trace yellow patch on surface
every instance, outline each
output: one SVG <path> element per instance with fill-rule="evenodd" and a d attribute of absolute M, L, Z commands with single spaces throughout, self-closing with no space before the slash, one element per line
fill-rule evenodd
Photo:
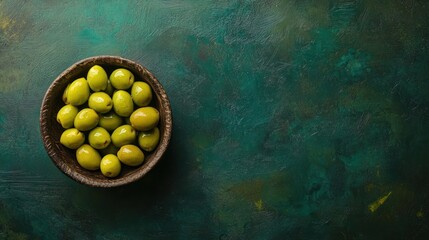
<path fill-rule="evenodd" d="M 385 203 L 385 202 L 390 196 L 392 192 L 389 192 L 388 194 L 378 199 L 372 203 L 368 205 L 368 207 L 369 211 L 374 212 L 382 205 Z"/>
<path fill-rule="evenodd" d="M 17 20 L 13 18 L 8 16 L 3 10 L 0 4 L 0 34 L 2 38 L 8 42 L 18 41 L 19 39 L 19 34 L 20 30 L 24 25 L 24 20 Z"/>
<path fill-rule="evenodd" d="M 12 19 L 11 19 L 1 12 L 0 11 L 0 30 L 2 30 L 4 32 L 8 31 L 13 25 L 16 22 Z M 1 8 L 0 10 L 1 11 Z"/>
<path fill-rule="evenodd" d="M 0 29 L 4 31 L 5 30 L 10 26 L 10 21 L 7 21 L 9 20 L 2 18 L 4 19 L 0 19 Z"/>
<path fill-rule="evenodd" d="M 263 203 L 262 199 L 258 199 L 260 200 L 254 202 L 255 206 L 258 211 L 262 211 L 263 209 Z"/>
<path fill-rule="evenodd" d="M 424 212 L 421 210 L 420 210 L 416 213 L 416 217 L 419 218 L 423 218 L 424 216 Z"/>

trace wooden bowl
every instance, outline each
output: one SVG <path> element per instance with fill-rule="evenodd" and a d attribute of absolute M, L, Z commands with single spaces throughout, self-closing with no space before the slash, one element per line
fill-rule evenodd
<path fill-rule="evenodd" d="M 82 60 L 74 64 L 58 76 L 49 87 L 45 95 L 41 106 L 40 117 L 40 126 L 42 139 L 46 150 L 55 165 L 65 174 L 78 182 L 95 187 L 115 187 L 131 183 L 140 179 L 154 167 L 157 162 L 161 159 L 166 150 L 170 140 L 172 128 L 172 117 L 170 104 L 165 91 L 160 83 L 153 74 L 148 71 L 145 67 L 133 61 L 115 56 L 97 56 Z M 62 100 L 62 95 L 67 85 L 76 79 L 82 77 L 86 77 L 87 71 L 94 65 L 99 65 L 103 67 L 109 76 L 114 69 L 122 67 L 131 71 L 134 75 L 136 80 L 143 80 L 151 86 L 153 94 L 153 99 L 151 104 L 160 111 L 160 119 L 158 127 L 160 131 L 160 141 L 156 149 L 149 153 L 145 153 L 145 160 L 143 164 L 137 167 L 128 167 L 122 164 L 122 170 L 120 175 L 115 178 L 108 178 L 102 175 L 100 171 L 90 171 L 82 168 L 77 162 L 75 155 L 76 150 L 72 150 L 65 147 L 60 143 L 60 136 L 64 130 L 56 120 L 57 113 L 64 104 Z"/>

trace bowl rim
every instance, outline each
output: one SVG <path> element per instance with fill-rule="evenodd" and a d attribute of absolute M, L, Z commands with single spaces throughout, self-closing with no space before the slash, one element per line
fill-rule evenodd
<path fill-rule="evenodd" d="M 39 117 L 41 135 L 43 144 L 48 155 L 56 167 L 67 176 L 80 183 L 93 187 L 100 187 L 105 188 L 116 187 L 132 183 L 140 179 L 145 175 L 161 160 L 165 153 L 170 142 L 172 131 L 172 114 L 170 102 L 164 88 L 155 76 L 145 67 L 139 63 L 119 56 L 105 55 L 101 55 L 86 58 L 74 63 L 57 76 L 48 88 L 44 95 L 40 109 L 40 119 Z M 152 152 L 153 158 L 149 164 L 139 169 L 126 177 L 118 178 L 107 178 L 104 180 L 98 179 L 94 179 L 75 171 L 68 165 L 60 162 L 58 150 L 55 146 L 55 141 L 49 133 L 50 129 L 48 118 L 50 117 L 47 113 L 50 107 L 48 103 L 55 100 L 50 97 L 58 85 L 63 81 L 65 77 L 73 72 L 77 68 L 91 63 L 96 64 L 103 65 L 103 63 L 96 63 L 100 61 L 107 61 L 112 60 L 118 63 L 130 66 L 130 70 L 144 75 L 150 79 L 150 84 L 153 89 L 153 93 L 160 99 L 165 124 L 163 134 L 156 150 Z M 107 63 L 113 66 L 114 63 Z"/>

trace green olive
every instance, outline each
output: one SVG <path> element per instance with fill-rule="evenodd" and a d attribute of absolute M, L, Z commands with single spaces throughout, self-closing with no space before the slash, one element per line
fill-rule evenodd
<path fill-rule="evenodd" d="M 137 106 L 142 107 L 149 105 L 152 99 L 152 92 L 150 87 L 147 83 L 140 81 L 136 81 L 132 86 L 131 91 L 131 95 L 134 102 Z"/>
<path fill-rule="evenodd" d="M 108 82 L 107 87 L 105 91 L 109 96 L 113 96 L 114 89 L 109 79 Z"/>
<path fill-rule="evenodd" d="M 112 154 L 116 155 L 119 149 L 118 147 L 117 147 L 111 142 L 106 148 L 102 149 L 100 149 L 100 153 L 104 156 L 110 154 Z"/>
<path fill-rule="evenodd" d="M 70 85 L 69 83 L 63 93 L 62 98 L 62 99 L 65 104 L 69 104 L 70 103 L 67 98 L 68 88 L 69 90 Z"/>
<path fill-rule="evenodd" d="M 100 119 L 99 120 L 98 125 L 103 128 L 110 132 L 115 130 L 117 128 L 123 124 L 123 122 L 122 118 L 112 111 L 111 112 L 100 115 Z"/>
<path fill-rule="evenodd" d="M 130 119 L 130 120 L 132 127 L 139 131 L 147 131 L 153 128 L 158 125 L 159 119 L 159 114 L 158 110 L 152 107 L 143 107 L 136 110 L 131 114 Z"/>
<path fill-rule="evenodd" d="M 143 132 L 140 132 L 138 136 L 138 142 L 140 147 L 145 151 L 149 152 L 154 150 L 158 144 L 159 143 L 160 135 L 159 129 L 156 127 L 151 130 Z"/>
<path fill-rule="evenodd" d="M 130 94 L 127 92 L 123 90 L 119 90 L 114 93 L 112 98 L 113 100 L 113 108 L 116 113 L 120 116 L 125 117 L 129 117 L 133 111 L 134 109 L 133 102 Z"/>
<path fill-rule="evenodd" d="M 113 87 L 119 90 L 125 90 L 131 87 L 134 82 L 134 75 L 128 70 L 123 68 L 119 68 L 119 69 L 114 70 L 110 76 L 110 83 L 111 81 Z"/>
<path fill-rule="evenodd" d="M 89 145 L 88 144 L 84 144 L 76 150 L 76 157 L 79 164 L 79 165 L 88 170 L 96 170 L 100 168 L 101 157 L 97 150 L 96 150 Z"/>
<path fill-rule="evenodd" d="M 134 145 L 125 145 L 120 148 L 120 149 L 117 154 L 118 157 L 120 161 L 126 165 L 131 166 L 137 166 L 142 164 L 144 160 L 144 154 L 141 149 Z"/>
<path fill-rule="evenodd" d="M 74 127 L 81 131 L 87 131 L 92 129 L 97 126 L 99 119 L 99 115 L 93 109 L 89 108 L 84 108 L 77 114 L 74 120 Z"/>
<path fill-rule="evenodd" d="M 111 139 L 113 143 L 116 147 L 120 147 L 124 145 L 132 143 L 135 141 L 137 133 L 136 132 L 134 128 L 131 127 L 133 126 L 127 125 L 123 125 L 114 130 L 111 136 Z"/>
<path fill-rule="evenodd" d="M 100 169 L 103 175 L 107 177 L 111 177 L 112 178 L 118 176 L 121 170 L 121 163 L 117 156 L 113 154 L 108 154 L 102 158 L 100 165 Z"/>
<path fill-rule="evenodd" d="M 70 86 L 67 91 L 67 101 L 71 104 L 75 106 L 78 106 L 83 104 L 88 100 L 90 92 L 88 84 L 85 78 L 79 78 L 71 83 Z"/>
<path fill-rule="evenodd" d="M 75 128 L 70 128 L 72 129 L 68 129 L 63 132 L 60 138 L 60 143 L 68 148 L 72 149 L 76 149 L 78 148 L 84 143 L 85 139 L 85 135 L 77 129 Z"/>
<path fill-rule="evenodd" d="M 108 77 L 105 71 L 102 67 L 98 65 L 93 65 L 95 66 L 91 67 L 87 74 L 87 80 L 90 88 L 95 92 L 102 91 L 106 90 L 108 82 Z"/>
<path fill-rule="evenodd" d="M 89 132 L 88 137 L 89 144 L 94 148 L 97 149 L 103 149 L 107 147 L 110 144 L 111 140 L 110 135 L 107 131 L 107 130 L 101 127 L 96 127 Z"/>
<path fill-rule="evenodd" d="M 75 118 L 78 113 L 78 108 L 70 104 L 64 106 L 58 111 L 57 116 L 57 122 L 65 129 L 73 127 L 74 121 Z"/>
<path fill-rule="evenodd" d="M 103 92 L 95 92 L 90 95 L 88 102 L 88 106 L 93 109 L 97 112 L 101 113 L 105 113 L 109 112 L 112 108 L 113 103 L 112 100 L 108 94 Z"/>

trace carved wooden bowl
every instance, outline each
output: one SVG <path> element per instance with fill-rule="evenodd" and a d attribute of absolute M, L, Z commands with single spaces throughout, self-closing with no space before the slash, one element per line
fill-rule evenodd
<path fill-rule="evenodd" d="M 163 156 L 168 146 L 170 140 L 172 129 L 172 117 L 170 104 L 166 93 L 162 86 L 155 76 L 144 67 L 136 62 L 116 56 L 97 56 L 84 59 L 72 65 L 62 73 L 52 82 L 45 95 L 41 106 L 40 119 L 40 127 L 42 139 L 46 150 L 55 165 L 65 174 L 78 182 L 95 187 L 114 187 L 128 184 L 136 181 L 140 179 L 152 169 Z M 62 95 L 67 85 L 76 79 L 82 77 L 86 77 L 87 71 L 94 65 L 100 65 L 105 69 L 108 75 L 116 68 L 125 68 L 131 71 L 134 75 L 136 80 L 140 80 L 144 81 L 150 85 L 153 93 L 153 97 L 151 105 L 158 109 L 160 114 L 160 120 L 158 126 L 160 133 L 160 140 L 156 149 L 149 153 L 145 153 L 145 160 L 143 164 L 137 167 L 128 167 L 122 164 L 122 170 L 119 176 L 115 178 L 108 178 L 102 175 L 101 171 L 90 171 L 82 168 L 77 162 L 75 154 L 76 150 L 69 149 L 63 146 L 60 142 L 60 136 L 64 130 L 56 120 L 56 116 L 59 110 L 64 104 L 62 100 Z"/>

